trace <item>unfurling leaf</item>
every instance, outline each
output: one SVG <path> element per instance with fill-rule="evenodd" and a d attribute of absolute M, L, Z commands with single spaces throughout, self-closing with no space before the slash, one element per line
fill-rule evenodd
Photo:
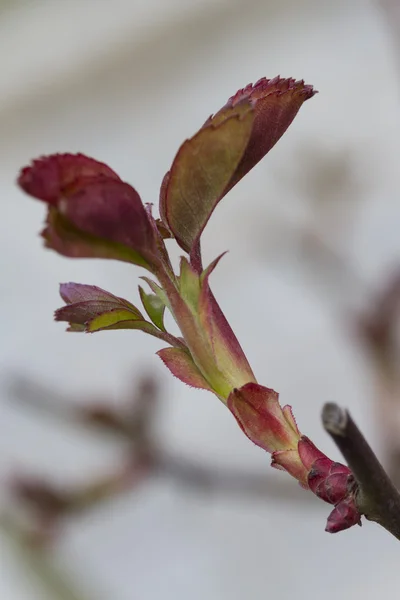
<path fill-rule="evenodd" d="M 165 331 L 164 322 L 164 314 L 166 306 L 159 296 L 155 294 L 147 294 L 139 285 L 139 291 L 142 302 L 147 314 L 151 320 L 160 330 Z"/>
<path fill-rule="evenodd" d="M 166 294 L 163 288 L 161 287 L 155 282 L 147 277 L 143 276 L 140 278 L 145 281 L 149 286 L 152 291 L 160 300 L 164 305 L 170 309 L 170 304 Z"/>
<path fill-rule="evenodd" d="M 188 351 L 186 350 L 175 348 L 166 348 L 157 352 L 158 355 L 173 375 L 191 387 L 213 391 L 212 389 L 195 364 Z"/>
<path fill-rule="evenodd" d="M 104 330 L 112 330 L 129 329 L 140 330 L 166 342 L 174 347 L 186 349 L 185 341 L 170 334 L 164 330 L 160 331 L 156 326 L 145 320 L 142 314 L 136 307 L 126 300 L 95 286 L 73 283 L 69 283 L 60 285 L 60 294 L 67 305 L 55 311 L 55 320 L 69 322 L 68 331 L 84 331 L 88 333 L 92 333 Z"/>
<path fill-rule="evenodd" d="M 216 205 L 231 188 L 262 159 L 277 142 L 292 122 L 303 102 L 314 95 L 313 88 L 302 81 L 277 78 L 271 80 L 263 79 L 238 91 L 219 112 L 209 118 L 197 134 L 183 144 L 177 154 L 170 170 L 165 176 L 160 190 L 160 212 L 162 220 L 184 250 L 190 253 L 197 242 Z"/>
<path fill-rule="evenodd" d="M 60 294 L 67 305 L 59 309 L 55 313 L 55 320 L 69 322 L 71 326 L 79 326 L 69 330 L 78 330 L 95 331 L 125 321 L 144 321 L 144 317 L 136 307 L 127 301 L 95 286 L 72 283 L 68 283 L 60 285 Z"/>

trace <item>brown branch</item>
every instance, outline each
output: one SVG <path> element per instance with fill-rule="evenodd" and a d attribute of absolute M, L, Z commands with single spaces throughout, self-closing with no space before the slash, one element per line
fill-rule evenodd
<path fill-rule="evenodd" d="M 323 425 L 343 455 L 353 473 L 359 487 L 356 500 L 359 511 L 369 520 L 377 522 L 400 540 L 400 495 L 385 471 L 365 438 L 353 420 L 349 413 L 333 403 L 328 403 L 323 407 L 322 418 Z"/>

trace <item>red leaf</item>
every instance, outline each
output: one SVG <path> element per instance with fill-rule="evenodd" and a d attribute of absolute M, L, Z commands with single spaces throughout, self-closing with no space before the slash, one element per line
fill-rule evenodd
<path fill-rule="evenodd" d="M 120 180 L 119 176 L 105 164 L 97 161 L 82 154 L 56 154 L 43 157 L 33 161 L 31 165 L 22 169 L 18 179 L 18 183 L 25 192 L 30 195 L 51 204 L 55 205 L 61 197 L 81 179 L 96 178 L 100 176 L 106 177 L 115 180 Z"/>
<path fill-rule="evenodd" d="M 127 183 L 110 179 L 96 179 L 91 181 L 71 195 L 60 201 L 59 206 L 60 213 L 77 229 L 91 235 L 122 245 L 140 253 L 150 263 L 156 261 L 157 252 L 155 235 L 146 211 L 137 192 Z"/>
<path fill-rule="evenodd" d="M 46 241 L 46 245 L 64 255 L 74 257 L 91 257 L 114 258 L 135 263 L 151 270 L 159 261 L 159 253 L 157 245 L 158 230 L 151 222 L 152 217 L 146 211 L 137 192 L 131 186 L 124 182 L 106 165 L 83 155 L 57 154 L 34 161 L 32 165 L 22 170 L 18 182 L 27 193 L 47 203 L 50 209 L 45 230 L 42 234 Z"/>
<path fill-rule="evenodd" d="M 55 251 L 64 256 L 74 258 L 94 258 L 113 259 L 132 263 L 146 268 L 151 270 L 149 263 L 136 251 L 121 244 L 106 240 L 97 236 L 90 235 L 79 230 L 75 227 L 64 217 L 60 213 L 56 207 L 50 206 L 46 221 L 46 225 L 41 235 L 45 242 L 45 246 Z"/>

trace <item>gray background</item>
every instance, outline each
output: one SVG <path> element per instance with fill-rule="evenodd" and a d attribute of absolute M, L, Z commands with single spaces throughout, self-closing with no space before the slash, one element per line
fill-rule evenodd
<path fill-rule="evenodd" d="M 298 178 L 312 176 L 320 155 L 350 153 L 359 197 L 354 227 L 347 216 L 339 227 L 334 213 L 326 218 L 326 234 L 346 255 L 367 283 L 379 282 L 400 256 L 398 188 L 400 181 L 398 166 L 400 113 L 396 57 L 385 19 L 377 4 L 364 0 L 122 0 L 36 1 L 4 3 L 0 15 L 0 180 L 2 211 L 0 226 L 0 295 L 1 317 L 0 355 L 2 386 L 0 429 L 0 475 L 5 502 L 8 477 L 18 471 L 47 475 L 61 482 L 76 482 L 116 465 L 121 451 L 118 445 L 35 418 L 11 405 L 6 386 L 10 373 L 22 373 L 79 398 L 100 392 L 118 400 L 142 371 L 156 372 L 163 386 L 163 408 L 157 432 L 164 447 L 211 464 L 236 466 L 264 472 L 271 486 L 283 475 L 269 468 L 269 457 L 248 442 L 224 407 L 210 394 L 192 390 L 170 377 L 154 353 L 161 346 L 138 332 L 108 332 L 93 336 L 65 335 L 63 325 L 52 323 L 52 311 L 59 306 L 58 283 L 66 280 L 94 284 L 137 302 L 138 268 L 106 261 L 70 261 L 42 249 L 38 236 L 45 208 L 23 196 L 14 183 L 19 168 L 35 156 L 58 151 L 81 151 L 106 162 L 137 189 L 145 202 L 157 202 L 160 182 L 181 142 L 198 128 L 238 88 L 263 76 L 295 76 L 315 85 L 320 93 L 303 107 L 297 120 L 277 147 L 221 204 L 203 235 L 206 260 L 230 249 L 213 276 L 213 289 L 242 344 L 260 382 L 279 391 L 283 402 L 292 404 L 301 430 L 335 459 L 339 454 L 320 426 L 319 415 L 324 401 L 336 401 L 348 406 L 379 451 L 371 376 L 342 321 L 343 295 L 305 275 L 295 250 L 291 252 L 288 231 L 314 218 Z M 329 506 L 314 503 L 313 510 L 267 498 L 265 502 L 196 495 L 159 481 L 151 483 L 70 524 L 52 552 L 55 563 L 87 592 L 87 598 L 125 600 L 179 599 L 238 600 L 245 598 L 337 598 L 339 588 L 346 599 L 385 597 L 399 589 L 398 543 L 372 523 L 331 537 L 323 531 Z M 45 592 L 4 538 L 0 542 L 0 597 L 8 600 L 43 599 Z"/>

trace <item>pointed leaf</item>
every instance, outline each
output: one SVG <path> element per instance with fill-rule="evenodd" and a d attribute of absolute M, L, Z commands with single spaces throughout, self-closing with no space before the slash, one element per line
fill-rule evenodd
<path fill-rule="evenodd" d="M 149 286 L 152 291 L 160 300 L 164 305 L 170 309 L 170 304 L 166 295 L 166 294 L 162 288 L 155 282 L 147 277 L 143 276 L 140 278 L 145 281 Z"/>
<path fill-rule="evenodd" d="M 139 286 L 139 293 L 144 307 L 147 313 L 151 320 L 157 327 L 163 331 L 165 331 L 164 323 L 164 319 L 165 305 L 159 297 L 155 294 L 146 294 L 142 287 Z"/>
<path fill-rule="evenodd" d="M 259 162 L 276 143 L 292 122 L 303 102 L 314 95 L 313 87 L 302 82 L 278 77 L 270 80 L 262 78 L 254 85 L 250 84 L 236 93 L 221 110 L 209 118 L 196 135 L 181 146 L 170 170 L 165 176 L 160 190 L 160 215 L 166 226 L 172 231 L 181 247 L 189 253 L 197 242 L 215 206 L 230 189 Z"/>
<path fill-rule="evenodd" d="M 249 143 L 237 169 L 225 193 L 230 189 L 256 165 L 272 148 L 283 135 L 297 114 L 302 104 L 316 93 L 311 86 L 291 78 L 287 79 L 276 77 L 272 79 L 262 78 L 254 84 L 250 84 L 236 93 L 228 102 L 211 120 L 225 118 L 226 111 L 247 99 L 252 102 L 255 110 L 255 118 Z"/>
<path fill-rule="evenodd" d="M 213 391 L 208 383 L 195 364 L 188 351 L 176 348 L 166 348 L 157 352 L 157 353 L 173 375 L 191 387 Z"/>

